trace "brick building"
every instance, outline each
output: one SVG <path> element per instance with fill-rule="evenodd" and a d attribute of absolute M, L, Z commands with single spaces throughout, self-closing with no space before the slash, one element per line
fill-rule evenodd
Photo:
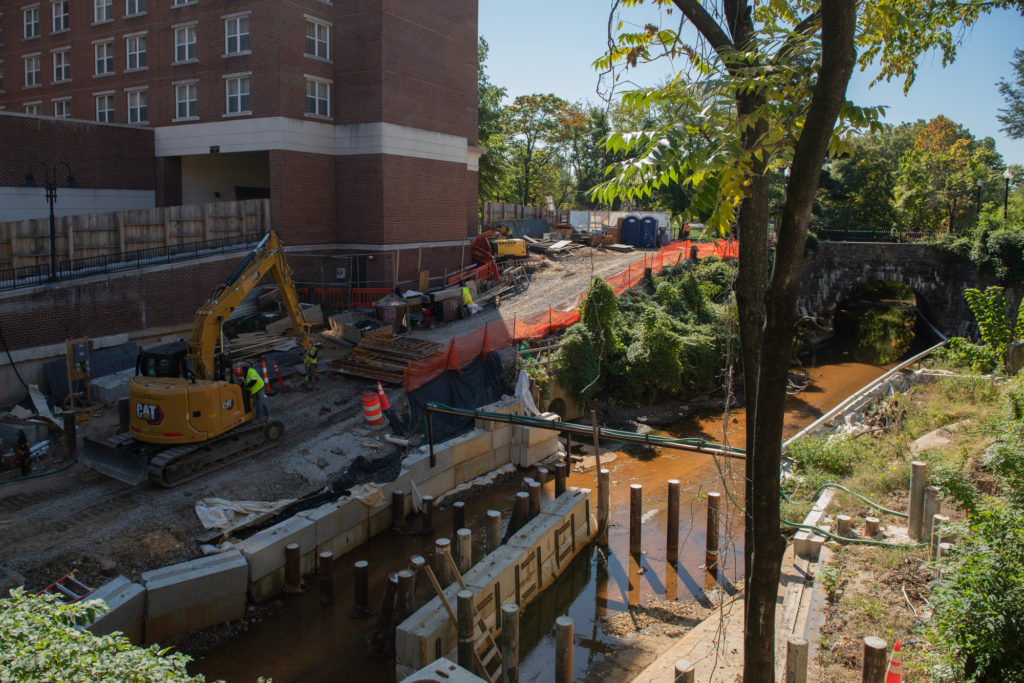
<path fill-rule="evenodd" d="M 475 232 L 477 196 L 476 82 L 477 0 L 293 0 L 0 0 L 0 106 L 7 111 L 153 129 L 154 168 L 150 179 L 158 206 L 270 197 L 272 222 L 291 248 L 338 254 L 393 252 L 375 262 L 398 263 L 398 280 L 415 280 L 416 269 L 427 262 L 435 272 L 460 263 L 462 238 Z M 75 158 L 76 177 L 101 176 L 99 160 Z M 5 147 L 15 141 L 9 134 L 12 117 L 0 117 Z M 415 249 L 415 258 L 395 253 Z M 363 266 L 360 277 L 373 279 Z M 20 140 L 33 148 L 42 143 Z"/>

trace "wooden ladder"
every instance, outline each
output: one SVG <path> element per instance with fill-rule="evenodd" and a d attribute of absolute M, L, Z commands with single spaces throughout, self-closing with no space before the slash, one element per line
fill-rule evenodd
<path fill-rule="evenodd" d="M 473 634 L 474 667 L 478 675 L 493 683 L 497 683 L 502 680 L 502 659 L 499 648 L 481 614 L 473 606 L 472 611 L 474 627 Z M 457 616 L 443 589 L 429 565 L 422 566 L 429 580 L 456 628 L 458 623 Z M 462 590 L 468 590 L 467 586 L 451 554 L 445 554 L 450 565 L 450 570 Z M 500 613 L 496 604 L 495 620 L 497 626 Z"/>

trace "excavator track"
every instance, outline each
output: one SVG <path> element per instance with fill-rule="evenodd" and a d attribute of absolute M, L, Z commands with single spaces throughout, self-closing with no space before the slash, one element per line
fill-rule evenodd
<path fill-rule="evenodd" d="M 135 485 L 147 479 L 157 486 L 171 488 L 227 466 L 245 457 L 257 454 L 275 445 L 285 430 L 283 423 L 278 421 L 248 423 L 211 440 L 197 444 L 163 447 L 142 443 L 124 434 L 115 435 L 103 443 L 85 439 L 81 461 L 88 466 L 116 479 Z"/>

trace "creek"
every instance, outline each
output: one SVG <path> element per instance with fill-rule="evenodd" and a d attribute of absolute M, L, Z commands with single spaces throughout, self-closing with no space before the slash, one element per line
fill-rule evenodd
<path fill-rule="evenodd" d="M 621 639 L 604 634 L 600 619 L 651 599 L 686 600 L 714 592 L 732 594 L 743 570 L 742 519 L 723 494 L 718 575 L 704 571 L 706 491 L 724 491 L 718 469 L 711 455 L 667 449 L 617 450 L 614 461 L 604 466 L 612 472 L 609 553 L 594 545 L 582 552 L 557 582 L 522 612 L 520 629 L 520 681 L 549 680 L 554 658 L 554 618 L 567 613 L 575 620 L 574 680 L 599 680 L 625 645 Z M 212 680 L 255 681 L 260 676 L 273 677 L 275 683 L 333 681 L 394 681 L 394 661 L 375 659 L 366 654 L 365 634 L 373 627 L 373 619 L 352 619 L 352 564 L 360 559 L 370 562 L 370 600 L 380 600 L 387 574 L 406 567 L 412 554 L 428 555 L 436 536 L 451 536 L 451 508 L 447 505 L 434 512 L 435 537 L 381 534 L 334 562 L 335 600 L 330 606 L 320 605 L 315 576 L 306 578 L 311 590 L 274 602 L 273 613 L 193 663 L 189 669 Z M 812 380 L 802 392 L 788 397 L 784 437 L 791 436 L 891 367 L 857 363 L 841 352 L 818 353 L 818 366 L 805 369 Z M 722 413 L 694 416 L 672 426 L 666 433 L 679 437 L 696 436 L 738 447 L 744 447 L 745 414 L 737 409 L 723 425 Z M 507 520 L 520 485 L 518 478 L 476 492 L 466 503 L 466 519 L 476 541 L 484 537 L 483 521 L 487 509 L 498 509 Z M 666 562 L 665 544 L 667 479 L 681 481 L 679 562 L 674 567 Z M 643 553 L 637 561 L 628 552 L 628 502 L 631 483 L 644 486 Z M 719 465 L 734 497 L 741 503 L 743 460 L 719 459 Z M 596 489 L 595 471 L 573 472 L 567 484 Z M 425 582 L 417 582 L 418 605 L 432 596 Z M 553 497 L 553 481 L 544 486 L 545 499 Z M 474 561 L 479 559 L 483 550 L 475 548 Z M 602 444 L 603 452 L 615 444 Z"/>

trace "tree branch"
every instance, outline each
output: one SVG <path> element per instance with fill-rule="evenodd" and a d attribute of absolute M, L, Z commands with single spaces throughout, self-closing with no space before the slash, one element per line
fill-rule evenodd
<path fill-rule="evenodd" d="M 734 45 L 727 34 L 701 4 L 698 0 L 673 0 L 674 3 L 720 56 L 725 52 L 734 49 Z"/>

